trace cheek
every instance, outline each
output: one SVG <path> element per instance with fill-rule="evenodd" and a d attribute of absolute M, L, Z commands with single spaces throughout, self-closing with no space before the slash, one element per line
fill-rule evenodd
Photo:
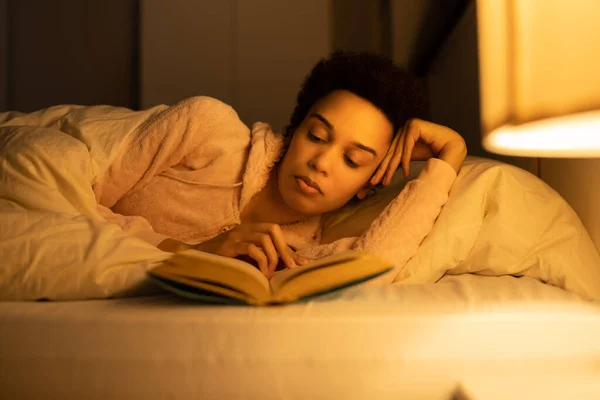
<path fill-rule="evenodd" d="M 330 199 L 332 203 L 335 203 L 340 205 L 344 204 L 349 200 L 354 197 L 357 193 L 365 184 L 368 180 L 369 177 L 364 177 L 362 173 L 360 176 L 353 177 L 346 175 L 334 180 L 334 183 L 331 188 L 330 191 L 332 195 Z"/>
<path fill-rule="evenodd" d="M 302 146 L 296 138 L 296 136 L 294 136 L 288 145 L 285 153 L 283 157 L 282 163 L 284 163 L 287 165 L 294 164 L 302 153 Z"/>

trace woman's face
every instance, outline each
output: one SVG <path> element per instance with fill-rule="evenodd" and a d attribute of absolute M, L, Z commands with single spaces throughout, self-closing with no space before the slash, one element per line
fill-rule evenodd
<path fill-rule="evenodd" d="M 393 126 L 384 114 L 368 101 L 348 91 L 339 90 L 331 93 L 314 104 L 301 124 L 294 133 L 288 149 L 277 171 L 277 180 L 280 194 L 286 204 L 297 212 L 308 215 L 320 214 L 339 208 L 349 201 L 360 189 L 364 188 L 387 152 L 393 136 Z"/>

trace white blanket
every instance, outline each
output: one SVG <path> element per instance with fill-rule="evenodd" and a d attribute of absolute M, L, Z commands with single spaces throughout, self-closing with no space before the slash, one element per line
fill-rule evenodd
<path fill-rule="evenodd" d="M 146 270 L 170 256 L 141 240 L 126 234 L 117 226 L 107 222 L 100 213 L 92 188 L 115 158 L 119 149 L 154 116 L 168 107 L 160 106 L 141 112 L 105 106 L 88 107 L 58 106 L 30 114 L 0 113 L 0 299 L 81 299 L 115 297 L 144 293 L 154 287 L 147 281 Z M 533 176 L 516 168 L 485 160 L 466 163 L 435 226 L 416 254 L 403 269 L 397 283 L 434 283 L 446 273 L 456 274 L 469 272 L 490 275 L 525 275 L 574 292 L 586 298 L 600 299 L 600 256 L 574 212 L 558 195 Z M 366 223 L 378 209 L 366 203 L 356 210 L 367 215 Z M 342 217 L 334 225 L 349 233 Z"/>
<path fill-rule="evenodd" d="M 146 274 L 147 269 L 170 255 L 139 239 L 125 234 L 117 225 L 107 223 L 100 214 L 92 186 L 106 170 L 129 135 L 164 107 L 158 107 L 142 112 L 104 106 L 90 107 L 58 106 L 30 114 L 0 114 L 0 263 L 0 299 L 71 299 L 102 298 L 144 292 L 148 289 Z"/>

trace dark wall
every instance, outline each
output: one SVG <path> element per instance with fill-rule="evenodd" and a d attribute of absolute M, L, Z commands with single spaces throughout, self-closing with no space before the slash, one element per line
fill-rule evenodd
<path fill-rule="evenodd" d="M 388 32 L 390 20 L 388 1 L 362 0 L 332 0 L 332 44 L 333 50 L 368 51 L 390 56 L 389 41 L 389 32 Z"/>
<path fill-rule="evenodd" d="M 8 27 L 7 8 L 8 4 L 7 0 L 0 0 L 0 112 L 7 109 L 7 60 L 7 45 Z"/>
<path fill-rule="evenodd" d="M 7 110 L 31 111 L 57 104 L 110 104 L 137 108 L 141 106 L 139 89 L 141 85 L 139 26 L 140 10 L 144 5 L 144 0 L 0 0 L 0 111 Z M 385 19 L 382 7 L 388 1 L 362 0 L 321 0 L 331 6 L 331 40 L 333 49 L 364 50 L 386 53 L 386 33 L 382 23 Z M 169 6 L 169 0 L 164 0 L 165 5 Z M 171 6 L 182 8 L 181 4 Z"/>
<path fill-rule="evenodd" d="M 27 112 L 57 104 L 109 104 L 137 108 L 137 99 L 137 0 L 105 0 L 98 2 L 75 0 L 54 0 L 50 1 L 28 0 L 6 0 L 6 83 L 4 108 Z"/>

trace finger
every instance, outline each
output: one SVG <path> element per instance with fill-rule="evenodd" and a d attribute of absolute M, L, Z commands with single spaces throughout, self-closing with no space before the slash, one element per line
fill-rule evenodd
<path fill-rule="evenodd" d="M 384 158 L 379 165 L 375 173 L 370 180 L 370 184 L 374 186 L 378 184 L 381 180 L 386 171 L 393 153 L 393 149 L 395 148 L 395 144 L 392 144 L 388 150 Z"/>
<path fill-rule="evenodd" d="M 266 256 L 268 261 L 268 267 L 269 273 L 274 272 L 277 266 L 279 259 L 277 252 L 269 234 L 260 232 L 254 232 L 247 237 L 246 241 L 250 242 L 260 247 Z"/>
<path fill-rule="evenodd" d="M 405 140 L 404 147 L 404 153 L 402 161 L 402 167 L 404 176 L 406 179 L 409 175 L 410 169 L 410 162 L 415 144 L 418 139 L 420 135 L 418 130 L 419 129 L 415 127 L 410 130 Z"/>
<path fill-rule="evenodd" d="M 308 260 L 307 260 L 296 253 L 294 251 L 293 256 L 298 266 L 302 265 L 306 265 L 308 262 Z"/>
<path fill-rule="evenodd" d="M 391 183 L 393 178 L 400 163 L 402 158 L 402 150 L 404 145 L 405 137 L 404 133 L 399 141 L 398 146 L 395 151 L 383 181 L 383 184 L 387 186 Z"/>
<path fill-rule="evenodd" d="M 261 272 L 268 278 L 272 277 L 272 272 L 269 272 L 268 265 L 268 261 L 266 256 L 259 247 L 251 243 L 240 243 L 240 245 L 244 247 L 243 251 L 249 256 L 256 261 Z"/>
<path fill-rule="evenodd" d="M 292 249 L 288 245 L 278 224 L 265 224 L 268 235 L 269 234 L 278 254 L 281 257 L 287 268 L 294 268 L 297 266 L 294 258 Z"/>
<path fill-rule="evenodd" d="M 400 134 L 397 134 L 394 138 L 384 158 L 378 167 L 373 177 L 371 178 L 370 183 L 373 186 L 378 184 L 381 180 L 387 170 L 388 166 L 396 148 L 398 147 L 398 142 Z"/>
<path fill-rule="evenodd" d="M 390 184 L 401 160 L 402 156 L 402 151 L 404 144 L 407 128 L 409 124 L 408 121 L 403 127 L 403 128 L 399 135 L 398 142 L 384 178 L 383 183 L 386 186 Z"/>

